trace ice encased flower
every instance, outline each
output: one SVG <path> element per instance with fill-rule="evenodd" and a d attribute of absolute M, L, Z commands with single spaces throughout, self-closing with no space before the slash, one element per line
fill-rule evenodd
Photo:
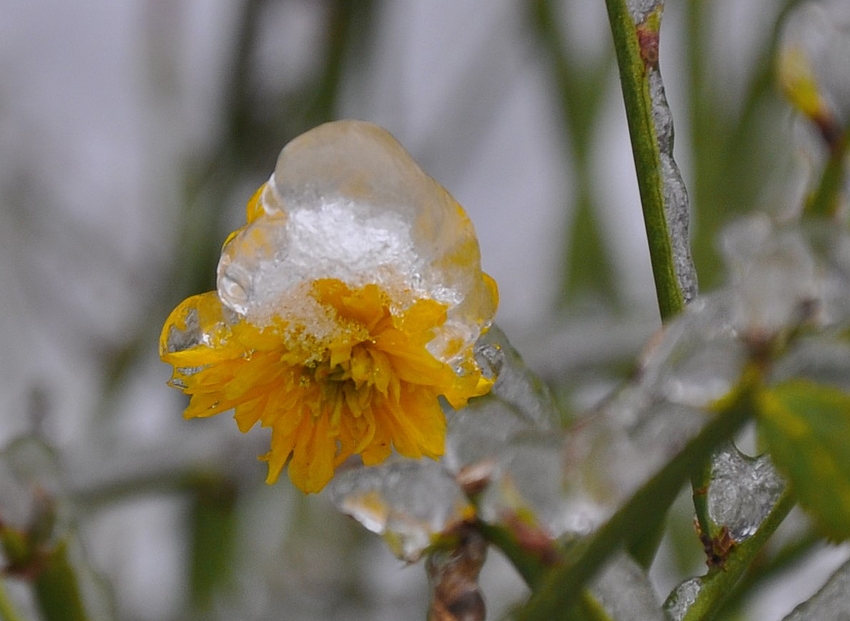
<path fill-rule="evenodd" d="M 248 224 L 230 237 L 223 250 L 218 269 L 217 287 L 222 303 L 254 324 L 265 325 L 282 312 L 315 318 L 315 309 L 298 306 L 304 298 L 297 290 L 303 283 L 322 278 L 335 278 L 354 288 L 377 283 L 402 309 L 416 299 L 430 299 L 447 305 L 447 318 L 427 346 L 436 357 L 447 360 L 474 343 L 495 312 L 497 300 L 494 282 L 480 270 L 480 253 L 473 226 L 462 208 L 443 187 L 421 170 L 404 148 L 385 130 L 367 122 L 346 120 L 324 124 L 290 141 L 281 152 L 274 173 L 248 209 Z M 319 332 L 327 328 L 313 321 L 308 327 Z"/>
<path fill-rule="evenodd" d="M 273 482 L 286 465 L 292 482 L 306 492 L 320 491 L 347 457 L 358 454 L 367 466 L 380 463 L 395 449 L 407 457 L 438 457 L 444 451 L 445 421 L 438 397 L 442 396 L 454 407 L 463 407 L 468 398 L 485 393 L 492 382 L 481 374 L 472 346 L 490 324 L 498 302 L 495 282 L 481 271 L 477 237 L 465 212 L 439 184 L 425 174 L 389 133 L 367 122 L 342 121 L 319 126 L 286 145 L 270 180 L 248 201 L 247 224 L 227 237 L 219 264 L 217 290 L 188 298 L 174 310 L 164 326 L 160 342 L 160 356 L 175 367 L 171 384 L 192 396 L 185 417 L 204 417 L 232 409 L 243 433 L 259 422 L 272 429 L 268 482 Z"/>

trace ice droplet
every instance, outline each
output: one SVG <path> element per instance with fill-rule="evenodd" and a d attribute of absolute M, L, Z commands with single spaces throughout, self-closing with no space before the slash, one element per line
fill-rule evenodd
<path fill-rule="evenodd" d="M 837 570 L 820 590 L 810 599 L 797 607 L 792 613 L 785 617 L 782 621 L 850 621 L 850 609 L 847 604 L 850 600 L 850 560 Z"/>
<path fill-rule="evenodd" d="M 303 284 L 322 278 L 335 278 L 354 288 L 377 283 L 401 309 L 421 298 L 432 299 L 448 305 L 447 318 L 427 347 L 443 360 L 472 345 L 493 317 L 497 300 L 494 282 L 481 272 L 479 246 L 470 220 L 448 192 L 419 168 L 412 158 L 388 132 L 370 123 L 346 120 L 324 124 L 297 137 L 285 146 L 256 206 L 249 207 L 249 222 L 225 243 L 218 269 L 218 293 L 224 305 L 261 327 L 281 315 L 293 315 L 309 330 L 313 328 L 309 316 L 301 317 L 299 307 L 289 299 L 303 294 Z"/>
<path fill-rule="evenodd" d="M 664 609 L 671 621 L 682 621 L 690 608 L 696 600 L 703 586 L 701 577 L 694 577 L 686 580 L 677 586 L 672 592 L 664 604 Z"/>
<path fill-rule="evenodd" d="M 633 560 L 625 554 L 620 554 L 606 565 L 591 585 L 591 590 L 608 613 L 610 618 L 619 621 L 668 621 L 656 598 L 655 591 L 645 571 Z"/>
<path fill-rule="evenodd" d="M 337 475 L 327 487 L 330 499 L 340 511 L 354 518 L 370 531 L 382 535 L 387 541 L 391 549 L 399 558 L 411 562 L 416 561 L 432 542 L 434 536 L 469 517 L 474 510 L 450 473 L 439 463 L 426 459 L 418 461 L 401 460 L 374 467 L 354 469 Z"/>
<path fill-rule="evenodd" d="M 775 470 L 767 455 L 754 458 L 744 455 L 734 445 L 728 444 L 712 456 L 711 479 L 707 495 L 709 517 L 715 524 L 726 527 L 730 535 L 736 542 L 740 542 L 752 536 L 772 509 L 785 487 L 785 483 Z"/>

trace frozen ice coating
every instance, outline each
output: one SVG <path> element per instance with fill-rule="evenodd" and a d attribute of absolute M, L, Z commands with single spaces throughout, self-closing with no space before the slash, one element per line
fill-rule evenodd
<path fill-rule="evenodd" d="M 830 578 L 826 584 L 808 601 L 798 606 L 792 613 L 785 617 L 782 621 L 847 621 L 850 617 L 848 610 L 848 602 L 850 602 L 850 561 L 843 564 Z"/>
<path fill-rule="evenodd" d="M 764 215 L 735 222 L 724 231 L 721 243 L 730 275 L 735 304 L 735 323 L 739 328 L 770 333 L 797 325 L 801 322 L 814 323 L 822 327 L 846 325 L 850 320 L 850 238 L 844 231 L 818 223 L 793 227 L 777 225 Z"/>
<path fill-rule="evenodd" d="M 689 610 L 696 600 L 703 586 L 701 577 L 690 578 L 678 585 L 670 595 L 664 605 L 664 609 L 671 621 L 682 621 Z"/>
<path fill-rule="evenodd" d="M 669 621 L 657 600 L 653 586 L 647 573 L 628 555 L 621 553 L 609 562 L 591 584 L 591 590 L 611 618 L 620 621 Z"/>
<path fill-rule="evenodd" d="M 741 453 L 735 446 L 730 444 L 719 451 L 712 457 L 711 480 L 708 491 L 708 509 L 711 520 L 719 526 L 727 526 L 730 536 L 739 543 L 753 535 L 774 506 L 785 487 L 785 483 L 775 470 L 767 455 L 756 458 L 749 457 Z"/>
<path fill-rule="evenodd" d="M 698 294 L 697 274 L 691 257 L 689 232 L 690 212 L 689 197 L 677 163 L 673 157 L 674 139 L 673 116 L 668 104 L 660 71 L 657 66 L 648 67 L 649 92 L 652 104 L 652 113 L 659 152 L 665 214 L 673 254 L 674 270 L 685 302 L 690 303 Z M 652 8 L 663 3 L 652 2 Z"/>
<path fill-rule="evenodd" d="M 436 332 L 428 350 L 446 360 L 476 340 L 495 312 L 497 297 L 493 280 L 481 272 L 479 247 L 472 224 L 461 207 L 446 190 L 420 169 L 413 159 L 387 131 L 367 122 L 347 120 L 324 124 L 290 141 L 281 152 L 275 169 L 253 210 L 249 206 L 249 222 L 226 243 L 218 268 L 218 293 L 225 305 L 254 323 L 269 323 L 274 316 L 311 318 L 306 327 L 320 335 L 330 327 L 317 320 L 316 308 L 304 308 L 300 284 L 322 278 L 335 278 L 354 288 L 369 284 L 379 284 L 396 303 L 411 304 L 415 299 L 428 298 L 447 305 L 448 319 Z"/>
<path fill-rule="evenodd" d="M 354 518 L 370 531 L 384 536 L 393 552 L 400 558 L 412 562 L 417 560 L 438 534 L 473 515 L 473 508 L 451 476 L 440 464 L 429 460 L 390 463 L 375 468 L 355 470 L 342 474 L 332 481 L 328 489 L 332 501 L 340 511 Z"/>

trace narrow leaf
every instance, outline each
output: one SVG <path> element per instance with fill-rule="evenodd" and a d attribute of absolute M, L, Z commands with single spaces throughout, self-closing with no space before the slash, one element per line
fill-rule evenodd
<path fill-rule="evenodd" d="M 789 480 L 802 506 L 812 515 L 819 526 L 828 537 L 838 540 L 850 539 L 850 394 L 833 387 L 803 380 L 791 380 L 764 391 L 759 400 L 759 413 L 761 429 L 775 463 Z"/>

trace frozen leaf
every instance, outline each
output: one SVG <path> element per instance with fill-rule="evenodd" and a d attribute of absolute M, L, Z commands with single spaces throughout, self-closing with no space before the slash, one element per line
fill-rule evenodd
<path fill-rule="evenodd" d="M 786 475 L 802 506 L 807 509 L 827 536 L 833 539 L 842 540 L 850 538 L 850 394 L 829 386 L 816 384 L 805 380 L 791 380 L 764 391 L 760 399 L 759 417 L 761 430 L 777 467 Z"/>
<path fill-rule="evenodd" d="M 694 577 L 686 580 L 677 586 L 669 596 L 664 605 L 664 609 L 671 621 L 682 621 L 689 610 L 696 600 L 703 586 L 701 577 Z"/>
<path fill-rule="evenodd" d="M 645 571 L 627 555 L 621 554 L 607 564 L 589 587 L 611 618 L 620 621 L 666 621 L 667 617 L 662 610 L 658 601 L 653 587 Z"/>
<path fill-rule="evenodd" d="M 785 617 L 782 621 L 850 621 L 850 610 L 847 605 L 850 601 L 850 562 L 846 562 L 833 574 L 825 585 L 808 601 L 800 605 L 789 615 Z"/>
<path fill-rule="evenodd" d="M 711 478 L 707 496 L 709 516 L 715 525 L 726 528 L 733 541 L 740 542 L 753 535 L 772 509 L 785 487 L 785 483 L 776 472 L 767 454 L 756 458 L 749 457 L 740 452 L 734 445 L 729 444 L 713 455 L 711 466 Z"/>
<path fill-rule="evenodd" d="M 328 486 L 328 492 L 332 501 L 340 511 L 353 517 L 369 530 L 385 537 L 392 551 L 400 558 L 412 562 L 418 559 L 435 537 L 473 515 L 473 508 L 451 475 L 441 464 L 428 460 L 405 460 L 370 468 L 360 468 L 339 474 Z"/>

